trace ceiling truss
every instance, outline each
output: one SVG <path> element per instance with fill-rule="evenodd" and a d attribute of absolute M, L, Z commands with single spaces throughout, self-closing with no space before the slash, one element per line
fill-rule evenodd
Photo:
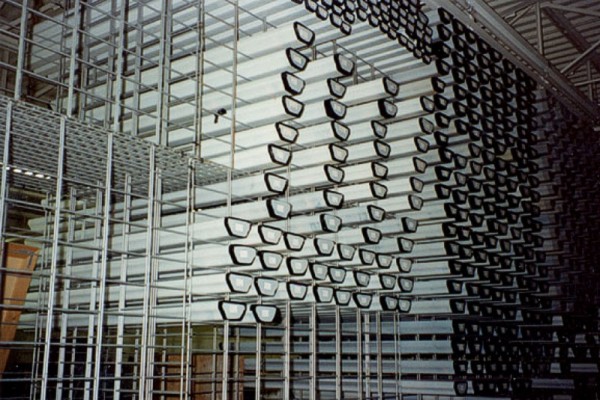
<path fill-rule="evenodd" d="M 530 50 L 537 50 L 538 55 L 565 80 L 582 96 L 589 98 L 597 108 L 600 103 L 600 30 L 592 26 L 600 27 L 600 2 L 555 0 L 488 0 L 484 2 L 465 0 L 456 0 L 456 4 L 462 5 L 471 18 L 477 19 L 492 11 L 497 17 L 493 25 L 484 24 L 485 29 L 493 31 L 513 29 L 515 33 L 519 33 L 530 46 Z M 497 26 L 498 21 L 504 21 L 507 26 Z M 542 73 L 542 80 L 546 78 Z"/>

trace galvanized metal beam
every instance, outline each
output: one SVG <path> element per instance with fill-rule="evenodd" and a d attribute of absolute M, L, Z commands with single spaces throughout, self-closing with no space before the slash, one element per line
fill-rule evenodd
<path fill-rule="evenodd" d="M 541 4 L 542 8 L 550 8 L 566 12 L 570 12 L 579 14 L 584 15 L 598 17 L 600 18 L 600 12 L 584 8 L 572 6 L 567 6 L 553 3 L 549 2 L 544 2 L 546 3 Z"/>
<path fill-rule="evenodd" d="M 572 61 L 568 65 L 561 69 L 561 73 L 566 74 L 572 71 L 593 55 L 596 50 L 600 47 L 600 40 L 588 47 L 585 51 Z"/>
<path fill-rule="evenodd" d="M 529 9 L 533 6 L 535 6 L 543 0 L 520 0 L 517 4 L 513 5 L 499 13 L 504 19 L 510 16 L 515 15 L 515 16 L 524 9 Z"/>
<path fill-rule="evenodd" d="M 544 12 L 552 22 L 565 36 L 575 47 L 579 51 L 583 53 L 588 49 L 591 48 L 591 44 L 587 40 L 577 29 L 571 22 L 570 20 L 561 13 L 550 7 L 542 7 Z M 600 55 L 596 52 L 592 52 L 588 58 L 597 71 L 600 72 Z"/>
<path fill-rule="evenodd" d="M 559 12 L 555 9 L 548 7 L 543 7 L 543 11 L 557 28 L 560 29 L 565 36 L 575 47 L 580 52 L 584 52 L 592 46 L 587 40 L 568 19 L 564 14 Z M 590 61 L 599 73 L 600 71 L 600 55 L 596 52 L 589 55 Z"/>
<path fill-rule="evenodd" d="M 514 26 L 516 23 L 518 21 L 529 12 L 530 12 L 534 5 L 530 5 L 526 7 L 515 13 L 513 17 L 509 20 L 505 17 L 510 26 Z"/>

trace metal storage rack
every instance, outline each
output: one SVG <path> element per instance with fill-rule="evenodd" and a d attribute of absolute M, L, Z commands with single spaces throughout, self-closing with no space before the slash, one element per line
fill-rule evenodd
<path fill-rule="evenodd" d="M 39 262 L 32 276 L 30 295 L 21 308 L 22 315 L 19 325 L 24 332 L 9 345 L 18 361 L 33 368 L 16 373 L 4 372 L 3 381 L 15 383 L 6 393 L 13 396 L 27 388 L 33 397 L 45 397 L 41 393 L 75 396 L 102 392 L 128 385 L 130 391 L 150 378 L 154 372 L 139 370 L 150 353 L 159 352 L 165 357 L 167 353 L 181 354 L 181 361 L 190 356 L 172 343 L 192 339 L 194 335 L 184 314 L 172 316 L 160 324 L 155 323 L 157 279 L 156 266 L 161 263 L 175 263 L 156 243 L 158 232 L 169 231 L 162 223 L 170 215 L 182 215 L 187 227 L 193 219 L 194 187 L 229 180 L 233 175 L 226 168 L 196 160 L 123 134 L 106 131 L 31 105 L 2 98 L 1 108 L 3 172 L 2 211 L 8 214 L 23 212 L 40 215 L 30 227 L 16 230 L 9 226 L 3 226 L 3 243 L 23 241 L 39 249 Z M 141 235 L 147 244 L 142 250 L 130 251 L 108 238 L 114 235 L 127 237 L 131 231 Z M 185 310 L 192 298 L 187 290 L 173 290 L 169 300 Z M 186 259 L 192 246 L 193 231 L 179 232 Z M 47 199 L 37 202 L 22 197 L 23 190 L 46 195 Z M 147 267 L 140 272 L 129 272 L 127 265 L 138 259 Z M 126 293 L 144 288 L 143 299 L 128 301 Z M 110 290 L 118 292 L 117 300 L 108 302 L 102 300 Z M 182 276 L 187 276 L 188 263 L 179 261 Z M 128 322 L 129 318 L 143 319 L 144 323 L 134 327 Z M 87 301 L 74 297 L 82 290 L 90 294 Z M 107 368 L 113 368 L 111 379 L 106 378 Z M 2 273 L 19 273 L 7 267 Z M 119 274 L 112 265 L 121 265 Z M 124 369 L 130 369 L 126 379 Z"/>

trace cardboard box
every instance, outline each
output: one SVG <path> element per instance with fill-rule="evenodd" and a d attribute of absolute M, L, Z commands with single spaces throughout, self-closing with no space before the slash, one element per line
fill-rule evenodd
<path fill-rule="evenodd" d="M 0 271 L 1 303 L 2 307 L 0 310 L 0 342 L 10 342 L 14 340 L 21 313 L 21 307 L 25 302 L 31 279 L 31 274 L 37 261 L 37 254 L 39 249 L 21 244 L 9 243 L 5 245 L 5 252 L 3 252 L 3 268 L 10 270 L 8 271 Z M 0 347 L 0 376 L 5 372 L 10 353 L 10 349 L 7 345 Z"/>

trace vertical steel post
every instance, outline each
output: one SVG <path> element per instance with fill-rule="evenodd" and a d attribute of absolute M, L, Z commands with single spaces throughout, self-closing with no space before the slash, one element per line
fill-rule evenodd
<path fill-rule="evenodd" d="M 92 285 L 89 291 L 89 309 L 87 331 L 87 340 L 85 370 L 84 392 L 83 396 L 84 400 L 88 400 L 93 393 L 93 388 L 95 384 L 94 373 L 94 369 L 95 361 L 94 357 L 95 351 L 95 330 L 97 326 L 97 306 L 99 273 L 102 254 L 101 242 L 102 234 L 102 222 L 99 217 L 94 220 L 94 235 L 96 248 L 93 251 L 93 256 Z M 95 205 L 95 216 L 102 216 L 102 211 L 103 197 L 100 189 L 102 182 L 97 182 Z"/>
<path fill-rule="evenodd" d="M 61 316 L 60 329 L 60 344 L 57 369 L 57 386 L 55 399 L 60 400 L 63 398 L 64 374 L 66 351 L 66 346 L 68 330 L 69 314 L 64 312 Z M 63 307 L 69 307 L 70 302 L 70 298 L 72 263 L 72 258 L 73 250 L 71 246 L 67 250 L 65 265 L 65 273 L 66 279 L 64 283 L 64 289 L 62 293 L 63 298 L 62 301 Z M 76 230 L 75 219 L 72 214 L 76 209 L 76 202 L 75 189 L 71 188 L 70 192 L 68 205 L 70 212 L 68 219 L 67 237 L 70 244 L 75 238 L 75 228 Z"/>
<path fill-rule="evenodd" d="M 342 330 L 341 311 L 339 306 L 335 306 L 335 339 L 336 353 L 335 357 L 336 363 L 336 374 L 335 378 L 336 386 L 336 399 L 342 399 Z"/>
<path fill-rule="evenodd" d="M 124 333 L 125 316 L 122 313 L 125 309 L 127 273 L 128 256 L 126 255 L 129 245 L 129 235 L 131 228 L 130 224 L 131 218 L 131 208 L 132 200 L 131 195 L 132 191 L 131 182 L 131 175 L 126 175 L 125 180 L 123 207 L 123 228 L 121 238 L 123 244 L 122 246 L 124 253 L 121 257 L 121 264 L 119 281 L 119 299 L 118 303 L 119 315 L 117 321 L 116 341 L 115 362 L 115 371 L 114 392 L 113 394 L 114 400 L 120 400 L 123 375 L 123 371 L 122 367 L 123 361 Z"/>
<path fill-rule="evenodd" d="M 139 372 L 139 368 L 141 355 L 140 346 L 141 342 L 140 340 L 141 332 L 139 328 L 135 332 L 134 347 L 135 351 L 134 352 L 134 363 L 132 377 L 131 376 L 132 384 L 132 399 L 135 400 L 137 399 L 137 394 L 139 394 L 140 383 Z"/>
<path fill-rule="evenodd" d="M 123 78 L 125 59 L 124 60 L 125 46 L 125 14 L 128 4 L 128 0 L 121 0 L 121 6 L 119 12 L 118 23 L 119 29 L 117 37 L 117 50 L 115 79 L 114 86 L 114 98 L 115 102 L 113 116 L 113 125 L 112 127 L 113 131 L 118 132 L 122 130 L 120 124 L 123 111 L 122 96 L 123 98 Z"/>
<path fill-rule="evenodd" d="M 371 344 L 370 335 L 371 331 L 370 326 L 370 314 L 365 312 L 364 317 L 364 330 L 365 352 L 365 357 L 364 355 L 365 363 L 365 369 L 364 373 L 365 383 L 365 388 L 366 398 L 371 398 L 371 381 L 370 377 L 371 373 Z"/>
<path fill-rule="evenodd" d="M 75 76 L 77 60 L 77 54 L 79 47 L 80 36 L 79 31 L 79 27 L 81 24 L 82 12 L 81 14 L 80 0 L 75 0 L 73 8 L 73 15 L 72 34 L 69 64 L 69 75 L 67 93 L 66 115 L 69 117 L 73 117 L 73 113 L 75 102 Z"/>
<path fill-rule="evenodd" d="M 194 230 L 190 228 L 194 221 L 195 185 L 195 173 L 196 161 L 190 158 L 188 160 L 187 182 L 186 205 L 186 219 L 185 230 L 186 234 L 185 253 L 184 288 L 182 310 L 182 332 L 181 339 L 182 347 L 180 356 L 181 360 L 180 365 L 180 399 L 182 394 L 184 399 L 188 399 L 190 392 L 190 375 L 191 357 L 192 331 L 190 311 L 189 307 L 192 302 L 192 288 L 189 278 L 192 273 L 191 266 L 193 265 L 192 252 L 194 240 Z"/>
<path fill-rule="evenodd" d="M 2 157 L 2 163 L 0 167 L 1 171 L 0 176 L 0 266 L 2 267 L 2 271 L 6 268 L 5 243 L 5 229 L 7 214 L 7 198 L 9 193 L 8 190 L 8 178 L 10 158 L 11 140 L 12 114 L 13 102 L 9 101 L 7 105 L 6 114 L 6 120 L 4 128 L 4 143 Z"/>
<path fill-rule="evenodd" d="M 156 357 L 156 319 L 154 315 L 157 302 L 157 295 L 156 284 L 158 277 L 158 270 L 159 260 L 158 258 L 160 246 L 160 225 L 162 209 L 161 205 L 162 195 L 162 171 L 155 162 L 155 166 L 156 170 L 155 175 L 156 179 L 155 186 L 155 195 L 153 201 L 155 203 L 152 230 L 153 234 L 152 263 L 150 279 L 150 284 L 146 287 L 149 291 L 149 303 L 148 340 L 147 344 L 148 352 L 147 360 L 149 361 L 147 374 L 150 378 L 149 382 L 146 382 L 146 398 L 150 398 L 153 396 L 154 378 L 154 365 Z M 153 156 L 156 161 L 156 151 Z"/>
<path fill-rule="evenodd" d="M 228 363 L 229 357 L 229 345 L 230 324 L 228 320 L 225 319 L 223 329 L 223 344 L 222 367 L 222 388 L 221 386 L 222 394 L 222 399 L 228 399 L 229 371 L 228 372 L 229 367 Z"/>
<path fill-rule="evenodd" d="M 400 326 L 399 319 L 398 315 L 394 314 L 394 344 L 395 354 L 394 359 L 395 365 L 396 387 L 396 394 L 397 398 L 401 398 L 402 394 L 401 369 L 401 358 L 399 342 L 399 332 Z"/>
<path fill-rule="evenodd" d="M 376 330 L 377 352 L 377 384 L 378 398 L 383 400 L 383 371 L 382 338 L 381 334 L 382 330 L 382 325 L 381 314 L 378 310 L 376 313 Z"/>
<path fill-rule="evenodd" d="M 75 376 L 76 352 L 77 336 L 79 332 L 78 328 L 76 326 L 73 330 L 71 344 L 72 342 L 71 356 L 70 361 L 71 363 L 69 372 L 71 377 Z M 74 391 L 75 383 L 73 380 L 69 380 L 69 392 L 68 399 L 71 400 L 74 398 Z"/>
<path fill-rule="evenodd" d="M 535 11 L 536 9 L 536 24 L 537 40 L 538 50 L 541 55 L 544 56 L 545 52 L 544 44 L 543 25 L 542 15 L 542 11 L 540 2 L 536 2 Z"/>
<path fill-rule="evenodd" d="M 110 244 L 110 224 L 112 183 L 113 151 L 113 132 L 108 132 L 107 138 L 106 163 L 104 183 L 104 190 L 102 224 L 103 224 L 102 237 L 102 247 L 101 262 L 99 270 L 99 286 L 98 309 L 96 329 L 96 337 L 94 375 L 93 400 L 99 400 L 100 384 L 102 364 L 102 354 L 104 335 L 104 322 L 106 289 L 106 279 L 108 264 L 108 251 Z"/>
<path fill-rule="evenodd" d="M 218 331 L 217 327 L 214 327 L 213 330 L 212 357 L 211 384 L 211 400 L 216 400 L 217 388 L 216 384 L 217 376 L 217 357 L 216 353 L 217 349 L 217 341 Z"/>
<path fill-rule="evenodd" d="M 228 172 L 228 197 L 227 201 L 228 215 L 231 215 L 232 199 L 232 172 L 235 167 L 235 144 L 236 122 L 237 73 L 239 24 L 239 2 L 236 0 L 233 3 L 234 8 L 233 47 L 232 85 L 232 103 L 231 136 L 230 165 L 230 169 Z M 228 399 L 229 351 L 229 321 L 225 320 L 223 330 L 224 334 L 222 372 L 222 399 Z"/>
<path fill-rule="evenodd" d="M 358 308 L 356 311 L 357 342 L 357 398 L 361 400 L 363 399 L 363 361 L 362 336 L 363 332 L 362 321 L 362 316 L 361 312 Z"/>
<path fill-rule="evenodd" d="M 317 332 L 317 326 L 318 322 L 317 313 L 317 306 L 315 302 L 311 303 L 310 324 L 310 335 L 311 353 L 310 376 L 310 388 L 309 399 L 316 399 L 317 397 L 318 377 L 317 379 L 318 367 L 318 358 L 317 339 L 318 341 Z"/>
<path fill-rule="evenodd" d="M 156 206 L 155 201 L 156 172 L 155 159 L 155 146 L 150 146 L 149 163 L 148 196 L 147 226 L 146 247 L 146 256 L 144 279 L 144 285 L 145 289 L 144 293 L 143 304 L 142 330 L 140 348 L 141 348 L 140 355 L 139 394 L 140 399 L 146 399 L 151 390 L 148 386 L 147 380 L 152 374 L 148 369 L 148 365 L 154 361 L 149 358 L 150 346 L 149 347 L 150 336 L 150 329 L 149 331 L 150 317 L 151 287 L 152 283 L 152 270 L 154 267 L 154 226 L 155 210 Z"/>
<path fill-rule="evenodd" d="M 159 74 L 157 90 L 158 95 L 157 108 L 157 118 L 155 128 L 155 142 L 162 145 L 167 145 L 168 139 L 167 124 L 169 100 L 168 69 L 170 64 L 171 36 L 171 12 L 172 2 L 161 2 L 160 30 L 161 34 L 159 45 L 159 63 L 158 68 Z"/>
<path fill-rule="evenodd" d="M 240 381 L 240 370 L 239 366 L 240 362 L 240 327 L 234 327 L 235 335 L 235 342 L 233 347 L 234 349 L 233 364 L 234 385 L 232 398 L 239 399 L 240 395 L 239 385 Z"/>
<path fill-rule="evenodd" d="M 284 323 L 285 325 L 284 330 L 285 338 L 284 347 L 284 382 L 283 387 L 284 393 L 282 397 L 285 400 L 289 400 L 291 391 L 291 367 L 292 331 L 291 327 L 292 321 L 292 312 L 291 301 L 287 300 L 285 303 L 285 318 Z M 285 202 L 289 201 L 290 191 L 290 185 L 287 185 L 285 192 Z M 286 171 L 286 178 L 289 183 L 291 172 L 291 166 L 287 164 Z M 286 221 L 286 231 L 289 231 L 290 225 L 289 217 Z"/>
<path fill-rule="evenodd" d="M 36 321 L 34 327 L 34 341 L 35 345 L 33 349 L 32 365 L 30 383 L 30 398 L 38 398 L 38 394 L 40 387 L 37 381 L 40 375 L 39 373 L 42 363 L 42 353 L 40 344 L 44 343 L 41 338 L 44 334 L 43 327 L 43 318 L 40 312 L 44 306 L 42 296 L 37 301 L 36 308 L 37 312 L 36 317 Z M 53 225 L 51 216 L 51 212 L 47 208 L 44 212 L 44 230 L 43 237 L 51 237 Z M 48 263 L 47 245 L 44 241 L 41 251 L 42 255 L 40 265 L 40 270 L 45 270 Z M 40 292 L 44 292 L 45 288 L 46 279 L 42 276 L 39 284 Z M 46 204 L 51 205 L 51 193 L 47 192 L 45 198 Z"/>
<path fill-rule="evenodd" d="M 233 42 L 233 53 L 232 76 L 232 98 L 231 105 L 232 109 L 231 120 L 231 130 L 230 153 L 230 167 L 233 171 L 235 168 L 235 156 L 236 134 L 236 116 L 237 94 L 237 82 L 238 60 L 238 51 L 239 29 L 239 5 L 238 0 L 234 0 L 234 27 L 233 31 L 234 35 Z"/>
<path fill-rule="evenodd" d="M 15 80 L 14 100 L 20 100 L 22 97 L 22 89 L 23 83 L 26 54 L 26 45 L 28 25 L 27 20 L 28 20 L 29 0 L 22 0 L 20 22 L 19 40 L 17 58 L 17 62 Z"/>
<path fill-rule="evenodd" d="M 290 380 L 291 348 L 291 303 L 288 299 L 285 304 L 284 331 L 284 363 L 283 376 L 284 380 L 283 385 L 283 390 L 284 392 L 282 398 L 285 400 L 289 400 L 290 396 Z"/>
<path fill-rule="evenodd" d="M 165 326 L 163 329 L 163 334 L 161 358 L 161 366 L 160 389 L 160 399 L 165 400 L 166 381 L 167 373 L 167 369 L 166 364 L 168 359 L 167 356 L 167 351 L 168 341 L 169 335 L 168 330 Z"/>
<path fill-rule="evenodd" d="M 255 383 L 255 400 L 261 400 L 261 380 L 262 358 L 262 353 L 261 349 L 262 345 L 262 324 L 257 322 L 256 327 L 256 354 Z"/>
<path fill-rule="evenodd" d="M 104 111 L 103 125 L 105 129 L 110 129 L 112 125 L 111 122 L 111 116 L 113 113 L 116 103 L 114 95 L 114 76 L 115 58 L 116 54 L 115 47 L 113 40 L 115 33 L 115 22 L 114 15 L 117 0 L 110 0 L 109 23 L 108 21 L 109 29 L 107 36 L 106 43 L 108 48 L 106 54 L 107 58 L 106 77 L 105 85 L 106 89 L 106 97 Z"/>
<path fill-rule="evenodd" d="M 142 2 L 137 2 L 137 16 L 135 28 L 136 29 L 135 48 L 134 75 L 133 93 L 132 102 L 132 135 L 138 136 L 140 100 L 140 92 L 141 78 L 143 38 L 144 38 L 143 27 L 143 12 L 144 10 Z"/>
<path fill-rule="evenodd" d="M 6 119 L 4 133 L 4 144 L 2 158 L 2 165 L 0 177 L 0 247 L 0 251 L 4 252 L 4 239 L 6 219 L 6 209 L 7 211 L 6 199 L 8 195 L 8 171 L 10 160 L 11 137 L 12 117 L 12 112 L 13 104 L 10 100 L 7 105 L 6 114 Z M 4 264 L 4 256 L 0 259 L 0 263 Z"/>
<path fill-rule="evenodd" d="M 82 61 L 80 65 L 80 68 L 78 76 L 79 82 L 79 87 L 84 87 L 88 81 L 89 73 L 92 63 L 90 61 L 90 50 L 91 44 L 90 36 L 82 30 L 81 32 L 82 38 L 79 39 L 80 45 L 78 50 L 81 54 L 80 56 Z M 87 119 L 87 116 L 85 115 L 86 109 L 87 96 L 84 90 L 77 98 L 77 111 L 78 119 L 83 121 Z M 86 7 L 87 3 L 81 4 L 78 14 L 80 22 L 79 23 L 81 27 L 85 27 L 91 20 L 91 7 Z"/>
<path fill-rule="evenodd" d="M 68 29 L 69 27 L 68 20 L 69 16 L 68 9 L 64 8 L 61 14 L 61 30 L 58 48 L 62 53 L 67 46 Z M 67 91 L 68 89 L 68 74 L 69 70 L 68 66 L 70 62 L 70 57 L 63 57 L 61 56 L 58 61 L 57 74 L 59 78 L 58 81 L 62 81 L 61 77 L 67 76 Z M 63 107 L 64 97 L 62 88 L 60 86 L 56 91 L 53 102 L 54 102 L 54 109 L 60 112 Z"/>
<path fill-rule="evenodd" d="M 55 190 L 55 203 L 52 242 L 52 252 L 50 270 L 50 277 L 48 299 L 47 314 L 45 328 L 44 349 L 42 367 L 42 382 L 40 396 L 40 400 L 46 400 L 49 390 L 50 356 L 52 338 L 53 318 L 53 312 L 55 301 L 58 265 L 59 251 L 60 227 L 61 206 L 65 153 L 65 145 L 67 130 L 67 122 L 66 117 L 61 117 L 60 122 L 56 185 Z"/>
<path fill-rule="evenodd" d="M 8 71 L 5 67 L 0 70 L 0 92 L 5 96 L 9 96 L 8 83 Z M 10 52 L 7 50 L 2 50 L 0 53 L 0 61 L 3 63 L 8 64 L 10 57 Z"/>
<path fill-rule="evenodd" d="M 194 130 L 196 137 L 194 143 L 194 154 L 197 159 L 200 159 L 202 155 L 202 126 L 203 102 L 204 70 L 205 34 L 205 15 L 204 2 L 198 2 L 197 28 L 198 34 L 196 51 L 197 55 L 196 60 L 196 83 L 194 96 L 196 105 L 194 119 Z"/>

